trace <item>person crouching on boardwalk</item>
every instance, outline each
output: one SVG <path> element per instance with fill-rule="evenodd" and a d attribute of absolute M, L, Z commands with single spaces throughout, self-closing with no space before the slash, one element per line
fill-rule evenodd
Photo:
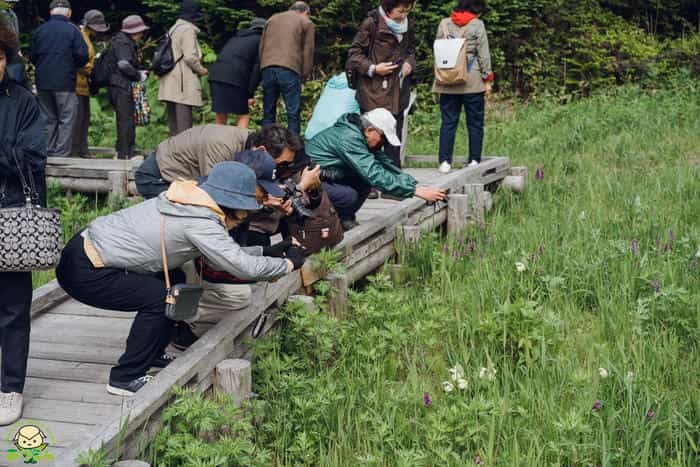
<path fill-rule="evenodd" d="M 167 192 L 155 198 L 95 220 L 83 231 L 72 238 L 66 246 L 56 272 L 58 282 L 71 297 L 90 306 L 112 310 L 138 312 L 126 342 L 126 350 L 110 373 L 108 392 L 115 395 L 130 396 L 144 386 L 152 377 L 146 374 L 150 367 L 164 367 L 173 358 L 164 353 L 174 324 L 165 315 L 166 284 L 163 277 L 163 263 L 161 255 L 161 234 L 164 239 L 167 260 L 173 284 L 185 281 L 180 266 L 202 255 L 219 269 L 251 281 L 274 280 L 302 266 L 305 257 L 287 255 L 286 259 L 261 256 L 262 249 L 258 247 L 243 249 L 229 236 L 228 231 L 245 219 L 249 212 L 261 208 L 256 199 L 256 176 L 251 169 L 237 162 L 223 162 L 214 167 L 207 180 L 199 184 L 194 181 L 176 181 Z"/>
<path fill-rule="evenodd" d="M 306 151 L 311 160 L 321 166 L 322 185 L 339 215 L 345 231 L 357 226 L 356 214 L 366 200 L 371 188 L 376 188 L 392 196 L 403 199 L 416 196 L 432 203 L 445 198 L 445 190 L 431 187 L 418 187 L 416 179 L 395 166 L 390 159 L 380 148 L 386 143 L 399 147 L 400 141 L 396 133 L 396 119 L 387 109 L 378 108 L 361 115 L 357 114 L 345 114 L 331 127 L 323 131 L 306 143 Z"/>

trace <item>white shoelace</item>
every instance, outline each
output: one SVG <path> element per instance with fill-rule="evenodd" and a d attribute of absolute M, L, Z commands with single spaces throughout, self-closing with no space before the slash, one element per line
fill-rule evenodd
<path fill-rule="evenodd" d="M 137 379 L 137 381 L 141 382 L 141 381 L 145 384 L 151 381 L 154 377 L 155 376 L 150 375 L 146 375 Z"/>

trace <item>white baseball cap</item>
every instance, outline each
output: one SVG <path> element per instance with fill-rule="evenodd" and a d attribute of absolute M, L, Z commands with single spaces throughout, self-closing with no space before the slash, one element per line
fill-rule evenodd
<path fill-rule="evenodd" d="M 386 108 L 378 108 L 364 114 L 363 117 L 368 121 L 369 121 L 374 128 L 381 131 L 387 139 L 388 143 L 394 146 L 400 146 L 401 142 L 396 133 L 396 120 L 392 114 Z"/>

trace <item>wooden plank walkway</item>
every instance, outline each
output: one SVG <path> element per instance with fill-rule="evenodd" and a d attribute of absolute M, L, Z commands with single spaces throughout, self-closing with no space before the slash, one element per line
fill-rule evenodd
<path fill-rule="evenodd" d="M 273 283 L 261 283 L 254 286 L 252 305 L 249 309 L 229 316 L 209 331 L 135 396 L 124 398 L 108 394 L 105 389 L 110 369 L 122 352 L 134 314 L 94 309 L 68 298 L 54 282 L 36 291 L 34 301 L 29 365 L 25 393 L 24 419 L 12 426 L 0 428 L 1 447 L 6 451 L 17 428 L 33 420 L 46 429 L 51 439 L 50 451 L 56 458 L 55 465 L 75 465 L 76 456 L 88 449 L 98 450 L 102 445 L 113 454 L 135 455 L 159 429 L 158 415 L 169 399 L 170 388 L 177 385 L 187 385 L 206 391 L 211 387 L 213 367 L 223 359 L 245 355 L 248 351 L 250 330 L 260 312 L 278 309 L 288 297 L 302 289 L 301 274 L 293 273 Z M 429 207 L 419 198 L 399 202 L 383 199 L 368 201 L 358 215 L 360 225 L 347 234 L 339 247 L 351 283 L 375 270 L 395 253 L 396 226 L 414 224 L 426 232 L 445 222 L 447 209 L 444 202 Z M 509 173 L 508 158 L 492 158 L 483 162 L 479 167 L 462 169 L 443 176 L 434 169 L 408 169 L 422 184 L 447 188 L 453 193 L 462 193 L 465 183 L 489 184 L 500 181 Z M 21 465 L 21 461 L 10 464 L 2 455 L 0 465 Z M 304 274 L 314 276 L 307 266 Z"/>

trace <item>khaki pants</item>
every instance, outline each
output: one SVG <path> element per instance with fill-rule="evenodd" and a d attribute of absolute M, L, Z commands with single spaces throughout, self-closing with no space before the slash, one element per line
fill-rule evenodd
<path fill-rule="evenodd" d="M 204 291 L 200 300 L 197 316 L 191 322 L 195 324 L 193 331 L 200 337 L 207 330 L 233 312 L 247 308 L 251 302 L 252 291 L 250 285 L 246 284 L 221 284 L 202 281 L 202 286 Z M 185 272 L 187 276 L 187 282 L 193 284 L 199 284 L 200 281 L 198 273 L 193 262 L 187 262 L 182 268 Z"/>

